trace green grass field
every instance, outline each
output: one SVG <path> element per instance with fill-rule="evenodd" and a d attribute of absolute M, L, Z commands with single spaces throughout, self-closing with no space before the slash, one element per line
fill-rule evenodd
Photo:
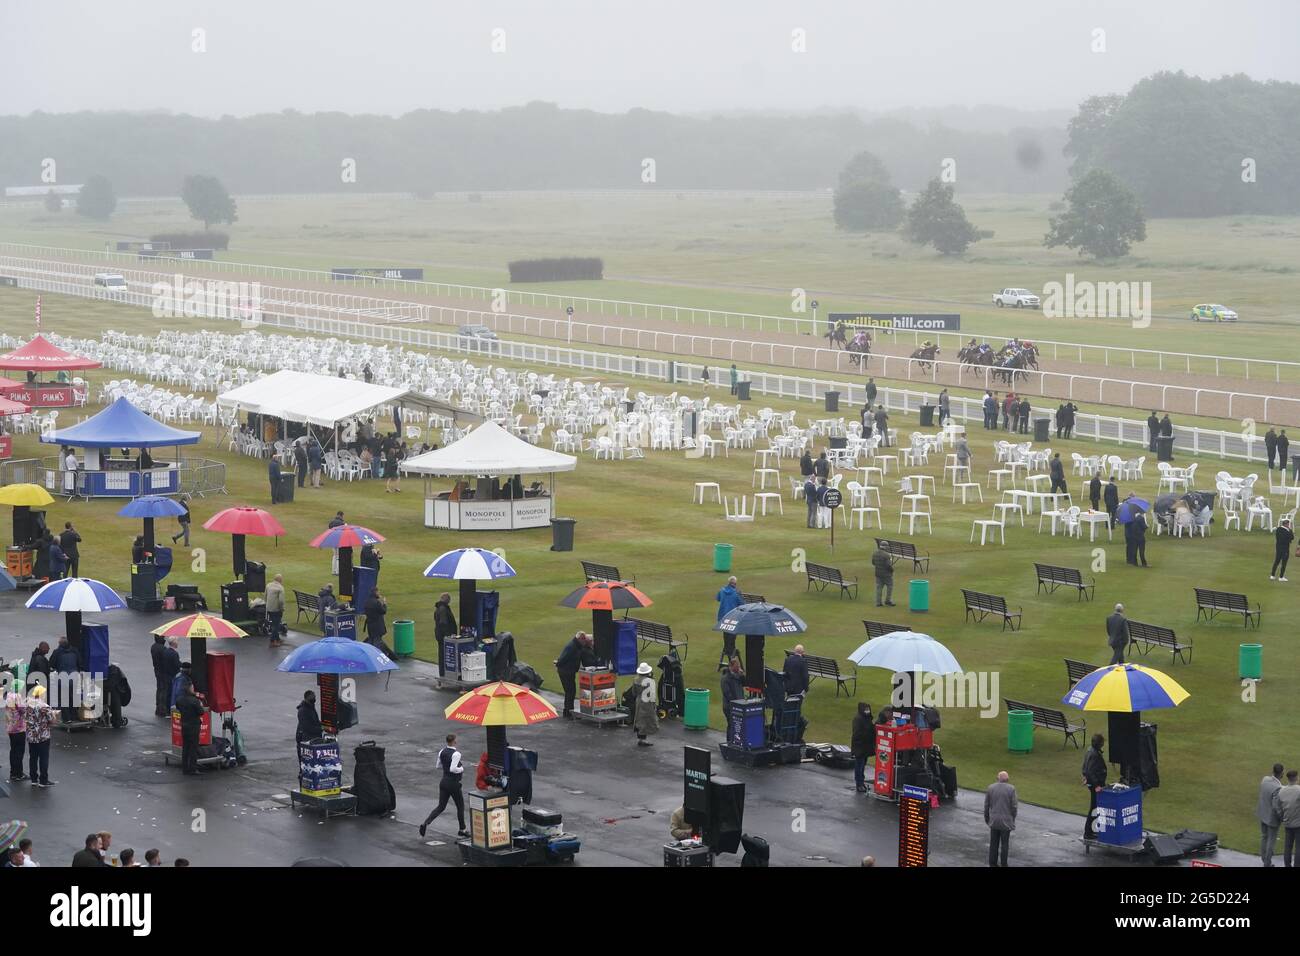
<path fill-rule="evenodd" d="M 1168 656 L 1153 651 L 1147 663 L 1174 675 L 1192 694 L 1180 709 L 1147 714 L 1160 725 L 1161 787 L 1147 798 L 1148 826 L 1166 830 L 1189 826 L 1218 831 L 1226 844 L 1249 850 L 1255 839 L 1254 803 L 1256 782 L 1274 760 L 1300 765 L 1286 740 L 1297 715 L 1299 653 L 1290 639 L 1300 583 L 1269 583 L 1270 534 L 1216 531 L 1208 540 L 1149 539 L 1150 571 L 1125 566 L 1122 541 L 1091 543 L 1036 533 L 1037 517 L 1008 530 L 1006 547 L 968 545 L 971 519 L 990 515 L 991 504 L 953 505 L 940 482 L 934 533 L 914 539 L 932 554 L 930 613 L 910 615 L 905 606 L 908 572 L 899 566 L 895 595 L 900 604 L 880 618 L 922 629 L 949 645 L 965 669 L 998 675 L 1000 694 L 1054 707 L 1066 691 L 1064 656 L 1102 664 L 1108 659 L 1103 621 L 1115 601 L 1123 601 L 1133 618 L 1170 626 L 1196 644 L 1191 665 L 1171 665 Z M 644 462 L 596 462 L 584 457 L 575 472 L 558 478 L 558 511 L 578 519 L 576 551 L 553 554 L 547 531 L 464 536 L 422 528 L 422 485 L 407 479 L 402 495 L 385 495 L 380 482 L 331 485 L 274 510 L 289 532 L 280 542 L 252 541 L 249 554 L 285 576 L 287 587 L 315 591 L 330 577 L 328 556 L 306 546 L 336 509 L 387 536 L 382 587 L 390 599 L 390 618 L 414 618 L 421 655 L 432 648 L 432 607 L 440 588 L 419 576 L 423 565 L 442 550 L 467 545 L 504 549 L 520 576 L 503 584 L 500 626 L 516 634 L 521 656 L 557 687 L 550 663 L 575 629 L 589 626 L 590 617 L 558 606 L 559 600 L 582 581 L 578 558 L 618 564 L 656 601 L 645 615 L 690 638 L 686 683 L 713 689 L 713 723 L 719 724 L 714 596 L 726 577 L 711 570 L 714 543 L 731 543 L 742 588 L 791 605 L 810 625 L 802 639 L 811 653 L 843 659 L 866 638 L 860 620 L 877 617 L 870 592 L 872 534 L 837 527 L 833 553 L 827 532 L 805 529 L 803 505 L 786 498 L 787 513 L 743 526 L 723 521 L 718 507 L 688 505 L 695 480 L 717 480 L 729 494 L 750 492 L 752 457 L 747 451 L 715 460 L 687 460 L 682 453 L 649 452 Z M 1077 811 L 1084 804 L 1078 774 L 1081 752 L 1062 748 L 1059 736 L 1039 731 L 1032 755 L 1007 754 L 1005 714 L 982 720 L 974 710 L 946 709 L 939 741 L 965 786 L 983 786 L 998 769 L 1010 770 L 1024 800 Z M 52 526 L 73 519 L 83 534 L 84 572 L 125 588 L 130 543 L 139 523 L 116 517 L 117 503 L 58 503 L 49 511 Z M 45 327 L 64 334 L 94 335 L 106 327 L 139 333 L 158 327 L 147 311 L 46 295 Z M 268 504 L 265 463 L 228 455 L 209 432 L 194 453 L 227 462 L 230 497 L 197 502 L 195 529 L 219 508 L 238 503 Z M 1196 625 L 1191 589 L 1196 584 L 1244 591 L 1264 606 L 1264 623 L 1257 635 L 1229 619 Z M 816 681 L 807 704 L 808 739 L 847 742 L 854 703 Z M 1095 603 L 1079 602 L 1068 592 L 1037 596 L 1032 563 L 1042 559 L 1090 572 L 1103 555 Z M 1024 630 L 1002 633 L 996 623 L 964 623 L 959 589 L 965 585 L 996 593 L 1024 609 Z M 198 529 L 192 544 L 207 551 L 206 573 L 176 572 L 177 579 L 198 581 L 211 602 L 228 576 L 229 540 Z M 864 582 L 857 601 L 805 591 L 802 558 L 834 565 Z M 1256 703 L 1244 703 L 1236 668 L 1237 644 L 1257 639 L 1264 644 L 1265 678 Z M 0 293 L 0 328 L 17 336 L 30 331 L 31 294 Z M 888 697 L 888 673 L 862 672 L 857 697 L 878 706 Z M 971 433 L 978 478 L 993 464 L 990 437 L 977 428 Z M 883 492 L 886 528 L 895 536 L 899 498 L 889 485 Z M 49 451 L 29 436 L 19 436 L 14 457 L 35 457 Z M 1135 490 L 1152 497 L 1157 473 L 1151 466 Z M 1096 453 L 1092 443 L 1053 443 L 1062 452 Z M 942 459 L 934 459 L 921 473 L 942 475 Z M 896 416 L 893 422 L 904 435 L 916 422 Z M 803 402 L 799 416 L 820 416 L 818 407 Z M 197 328 L 200 322 L 170 319 L 167 326 Z M 1206 459 L 1200 469 L 1213 474 L 1222 463 Z M 1104 718 L 1092 715 L 1089 729 L 1105 729 Z M 778 660 L 783 642 L 773 641 L 769 658 Z M 122 375 L 110 371 L 91 373 L 95 381 Z M 80 415 L 64 411 L 61 424 Z"/>
<path fill-rule="evenodd" d="M 226 259 L 324 270 L 345 265 L 419 265 L 429 279 L 494 287 L 506 284 L 505 262 L 515 258 L 556 254 L 603 255 L 608 278 L 601 282 L 528 285 L 527 290 L 790 316 L 792 288 L 801 288 L 820 299 L 822 310 L 959 311 L 965 328 L 979 334 L 1259 358 L 1292 358 L 1300 280 L 1300 219 L 1292 217 L 1236 217 L 1220 220 L 1153 220 L 1130 259 L 1107 265 L 1086 264 L 1069 251 L 1040 246 L 1054 197 L 960 196 L 972 221 L 996 235 L 971 247 L 966 258 L 953 261 L 906 244 L 893 234 L 850 235 L 833 228 L 827 200 L 654 198 L 616 200 L 559 196 L 482 201 L 371 199 L 250 200 L 243 202 Z M 1134 329 L 1125 319 L 1056 319 L 992 307 L 989 296 L 1008 284 L 1039 290 L 1049 281 L 1063 282 L 1068 271 L 1083 281 L 1151 281 L 1156 319 L 1148 329 Z M 99 249 L 110 239 L 143 237 L 155 231 L 196 228 L 180 203 L 124 203 L 109 224 L 90 224 L 68 211 L 52 216 L 33 206 L 0 206 L 0 240 Z M 1194 325 L 1187 318 L 1191 304 L 1224 301 L 1243 316 L 1237 328 Z"/>

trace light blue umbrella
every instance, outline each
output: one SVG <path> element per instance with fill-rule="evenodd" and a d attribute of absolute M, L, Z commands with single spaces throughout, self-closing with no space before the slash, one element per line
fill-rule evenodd
<path fill-rule="evenodd" d="M 88 611 L 94 613 L 125 609 L 127 605 L 113 589 L 98 580 L 86 578 L 65 578 L 49 582 L 32 594 L 25 605 L 28 609 L 47 611 L 65 612 L 65 632 L 70 643 L 75 647 L 80 647 L 82 613 Z"/>
<path fill-rule="evenodd" d="M 341 637 L 326 637 L 295 649 L 277 667 L 277 671 L 293 673 L 337 674 L 376 673 L 397 670 L 398 666 L 380 650 L 365 642 Z"/>
<path fill-rule="evenodd" d="M 502 557 L 491 551 L 478 548 L 462 548 L 443 553 L 424 569 L 423 576 L 430 578 L 454 579 L 460 581 L 459 589 L 460 623 L 465 626 L 476 625 L 478 618 L 478 604 L 476 594 L 476 581 L 515 577 L 516 573 L 512 566 Z"/>
<path fill-rule="evenodd" d="M 848 660 L 860 666 L 875 667 L 897 673 L 902 672 L 922 671 L 938 674 L 961 673 L 962 669 L 955 657 L 944 645 L 929 635 L 912 631 L 894 631 L 868 641 L 848 655 Z"/>
<path fill-rule="evenodd" d="M 171 498 L 157 495 L 146 495 L 134 499 L 126 504 L 117 514 L 123 517 L 148 518 L 170 517 L 184 513 L 186 507 Z"/>

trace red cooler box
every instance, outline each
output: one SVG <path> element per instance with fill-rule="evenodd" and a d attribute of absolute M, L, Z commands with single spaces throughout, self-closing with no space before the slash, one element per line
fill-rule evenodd
<path fill-rule="evenodd" d="M 207 682 L 208 688 L 206 699 L 211 712 L 228 713 L 235 711 L 235 693 L 234 688 L 235 658 L 233 653 L 210 651 L 206 653 L 207 669 Z"/>

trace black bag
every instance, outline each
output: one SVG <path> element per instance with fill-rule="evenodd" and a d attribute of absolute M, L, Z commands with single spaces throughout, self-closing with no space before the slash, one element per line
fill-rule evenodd
<path fill-rule="evenodd" d="M 850 769 L 854 767 L 855 761 L 850 748 L 844 745 L 827 744 L 819 746 L 814 753 L 815 762 L 838 769 Z"/>
<path fill-rule="evenodd" d="M 363 741 L 355 750 L 354 784 L 350 791 L 357 799 L 357 815 L 380 815 L 390 813 L 396 808 L 395 791 L 387 777 L 385 763 L 385 750 L 372 741 Z"/>
<path fill-rule="evenodd" d="M 511 668 L 507 681 L 519 685 L 528 687 L 534 691 L 540 690 L 544 681 L 531 666 L 525 663 L 515 663 Z"/>
<path fill-rule="evenodd" d="M 750 835 L 741 835 L 741 842 L 744 852 L 741 863 L 741 867 L 770 867 L 770 848 L 768 842 L 763 838 Z"/>
<path fill-rule="evenodd" d="M 1179 860 L 1183 854 L 1183 850 L 1178 841 L 1174 836 L 1166 834 L 1153 834 L 1146 837 L 1145 848 L 1156 864 L 1173 862 Z"/>

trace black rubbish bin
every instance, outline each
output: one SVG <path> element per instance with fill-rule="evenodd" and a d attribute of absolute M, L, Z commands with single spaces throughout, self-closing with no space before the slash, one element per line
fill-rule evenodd
<path fill-rule="evenodd" d="M 281 473 L 277 496 L 277 503 L 286 503 L 294 501 L 295 491 L 295 473 L 291 471 Z"/>
<path fill-rule="evenodd" d="M 736 397 L 738 401 L 749 401 L 751 396 L 750 394 L 751 384 L 749 380 L 737 381 L 736 390 Z"/>
<path fill-rule="evenodd" d="M 833 450 L 847 449 L 847 436 L 832 436 L 828 439 L 830 443 L 829 447 Z"/>
<path fill-rule="evenodd" d="M 1158 461 L 1167 462 L 1174 460 L 1174 436 L 1166 436 L 1162 435 L 1157 437 L 1156 445 Z"/>
<path fill-rule="evenodd" d="M 922 404 L 919 410 L 919 423 L 920 427 L 932 427 L 934 423 L 934 414 L 936 409 L 936 405 Z"/>
<path fill-rule="evenodd" d="M 838 412 L 839 408 L 839 404 L 840 392 L 832 390 L 827 390 L 824 397 L 825 403 L 825 410 L 829 412 Z"/>
<path fill-rule="evenodd" d="M 1050 440 L 1051 418 L 1036 418 L 1034 421 L 1034 440 L 1038 442 L 1046 442 Z"/>
<path fill-rule="evenodd" d="M 558 552 L 571 552 L 573 548 L 576 519 L 564 517 L 550 519 L 553 533 L 553 543 L 550 550 Z"/>

